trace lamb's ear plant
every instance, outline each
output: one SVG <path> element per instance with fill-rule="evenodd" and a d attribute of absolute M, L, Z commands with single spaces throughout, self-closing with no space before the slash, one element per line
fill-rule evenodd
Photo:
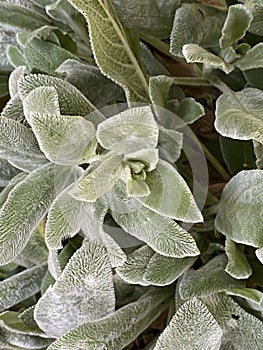
<path fill-rule="evenodd" d="M 131 343 L 135 341 L 160 316 L 161 331 L 140 347 L 146 350 L 194 349 L 207 350 L 259 350 L 263 348 L 263 211 L 263 6 L 260 1 L 226 2 L 221 0 L 205 3 L 153 0 L 149 1 L 129 0 L 1 0 L 0 5 L 0 170 L 0 349 L 95 350 L 103 349 L 114 350 L 133 349 Z M 215 114 L 214 127 L 208 130 L 216 137 L 209 140 L 194 126 L 205 125 L 210 112 Z M 211 177 L 208 183 L 208 169 Z"/>

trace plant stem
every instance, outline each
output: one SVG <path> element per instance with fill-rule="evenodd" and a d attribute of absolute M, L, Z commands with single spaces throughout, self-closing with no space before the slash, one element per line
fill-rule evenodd
<path fill-rule="evenodd" d="M 207 148 L 205 145 L 200 142 L 200 139 L 199 141 L 202 147 L 204 153 L 206 157 L 218 172 L 227 183 L 229 181 L 231 177 L 222 165 L 216 158 Z"/>

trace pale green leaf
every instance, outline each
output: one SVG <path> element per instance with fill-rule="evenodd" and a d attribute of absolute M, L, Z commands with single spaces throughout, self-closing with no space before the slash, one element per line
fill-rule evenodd
<path fill-rule="evenodd" d="M 244 287 L 244 281 L 234 279 L 227 273 L 225 271 L 227 260 L 225 255 L 219 255 L 210 260 L 207 264 L 197 270 L 190 270 L 184 274 L 181 280 L 179 287 L 179 293 L 182 299 L 186 300 L 195 297 L 200 297 L 216 293 L 238 287 Z"/>
<path fill-rule="evenodd" d="M 257 304 L 262 306 L 263 304 L 263 293 L 258 290 L 250 288 L 234 288 L 226 292 L 226 294 L 240 297 Z"/>
<path fill-rule="evenodd" d="M 221 95 L 217 100 L 216 105 L 216 116 L 215 127 L 220 134 L 234 139 L 247 140 L 254 139 L 263 144 L 263 93 L 261 90 L 252 88 L 246 88 L 238 92 L 232 92 L 230 91 Z"/>
<path fill-rule="evenodd" d="M 179 5 L 179 1 L 173 0 L 164 1 L 154 0 L 139 1 L 139 0 L 132 1 L 118 0 L 113 0 L 113 4 L 116 10 L 116 12 L 121 21 L 130 29 L 141 34 L 162 39 L 169 37 L 172 27 L 175 10 Z"/>
<path fill-rule="evenodd" d="M 7 160 L 3 159 L 0 158 L 0 186 L 3 187 L 7 186 L 10 181 L 11 181 L 13 177 L 17 175 L 19 171 L 10 164 Z"/>
<path fill-rule="evenodd" d="M 219 350 L 221 345 L 222 330 L 213 316 L 202 302 L 194 298 L 183 304 L 173 317 L 168 326 L 160 336 L 153 350 L 189 350 Z"/>
<path fill-rule="evenodd" d="M 125 185 L 119 182 L 107 196 L 108 204 L 114 219 L 125 231 L 142 241 L 146 242 L 151 248 L 162 255 L 179 258 L 198 255 L 199 251 L 193 238 L 189 233 L 179 226 L 176 222 L 158 214 L 146 208 L 137 200 L 131 197 L 127 197 L 125 190 Z"/>
<path fill-rule="evenodd" d="M 241 59 L 236 62 L 236 66 L 243 71 L 251 69 L 262 68 L 263 66 L 263 43 L 258 43 L 258 44 L 254 46 L 254 47 L 247 51 L 246 55 Z"/>
<path fill-rule="evenodd" d="M 95 155 L 95 151 L 97 146 L 97 142 L 95 136 L 95 129 L 92 123 L 79 116 L 69 116 L 50 114 L 33 113 L 31 116 L 31 121 L 32 129 L 38 141 L 40 148 L 49 160 L 55 163 L 63 165 L 75 165 L 83 163 L 88 163 L 91 157 Z"/>
<path fill-rule="evenodd" d="M 9 194 L 13 188 L 23 180 L 25 179 L 28 174 L 24 173 L 18 173 L 17 175 L 13 177 L 3 190 L 1 191 L 0 196 L 0 208 L 3 206 L 7 199 Z"/>
<path fill-rule="evenodd" d="M 58 250 L 49 250 L 48 257 L 48 268 L 49 272 L 54 279 L 55 280 L 57 280 L 60 276 L 62 272 L 59 262 L 58 257 Z"/>
<path fill-rule="evenodd" d="M 36 37 L 26 43 L 24 54 L 28 65 L 32 70 L 34 68 L 46 73 L 51 74 L 67 59 L 71 59 L 76 58 L 72 53 L 65 49 L 48 41 Z"/>
<path fill-rule="evenodd" d="M 248 170 L 246 171 L 241 171 L 228 182 L 223 191 L 218 211 L 215 222 L 216 229 L 221 232 L 229 238 L 236 242 L 250 245 L 254 247 L 263 247 L 262 222 L 263 192 L 263 170 Z"/>
<path fill-rule="evenodd" d="M 66 80 L 77 88 L 98 108 L 104 107 L 107 103 L 121 99 L 124 99 L 124 93 L 121 87 L 103 75 L 98 68 L 90 65 L 84 64 L 80 62 L 75 60 L 69 59 L 59 66 L 56 72 L 66 75 Z"/>
<path fill-rule="evenodd" d="M 263 264 L 263 250 L 261 247 L 259 250 L 258 248 L 255 252 L 256 255 L 260 262 Z"/>
<path fill-rule="evenodd" d="M 225 271 L 231 276 L 237 279 L 245 279 L 249 277 L 252 273 L 252 269 L 248 262 L 246 257 L 243 252 L 232 240 L 228 239 L 226 239 L 226 240 L 225 248 L 228 261 Z"/>
<path fill-rule="evenodd" d="M 5 117 L 16 121 L 26 126 L 29 126 L 26 119 L 24 115 L 23 104 L 18 94 L 17 94 L 9 100 L 4 107 L 1 113 L 1 117 Z"/>
<path fill-rule="evenodd" d="M 151 194 L 147 197 L 138 199 L 143 205 L 161 215 L 186 222 L 202 222 L 203 218 L 202 215 L 195 202 L 192 194 L 184 179 L 182 177 L 174 167 L 165 161 L 159 160 L 156 169 L 148 173 L 145 182 L 149 187 Z"/>
<path fill-rule="evenodd" d="M 19 66 L 10 74 L 9 79 L 9 93 L 11 98 L 18 94 L 18 83 L 20 79 L 24 76 L 26 71 L 26 67 L 24 66 Z"/>
<path fill-rule="evenodd" d="M 167 160 L 169 162 L 175 162 L 179 159 L 183 145 L 183 134 L 177 131 L 171 129 L 167 129 L 161 126 L 159 126 L 159 146 L 160 158 L 163 159 Z"/>
<path fill-rule="evenodd" d="M 71 194 L 74 198 L 85 201 L 90 202 L 94 202 L 108 192 L 116 183 L 119 179 L 123 168 L 122 161 L 123 161 L 121 156 L 113 154 L 104 160 L 93 171 L 92 167 L 87 169 L 85 173 L 81 176 L 73 188 Z"/>
<path fill-rule="evenodd" d="M 4 1 L 0 1 L 0 23 L 6 25 L 16 28 L 21 29 L 28 30 L 32 30 L 48 24 L 50 23 L 47 17 L 29 8 L 22 6 L 17 5 L 13 3 Z"/>
<path fill-rule="evenodd" d="M 221 29 L 223 25 L 225 17 L 224 12 L 214 8 L 198 4 L 183 4 L 176 12 L 174 20 L 173 27 L 170 38 L 171 38 L 170 51 L 174 55 L 183 57 L 182 49 L 185 44 L 196 44 L 206 48 L 218 46 L 218 41 L 221 34 Z"/>
<path fill-rule="evenodd" d="M 242 308 L 230 297 L 222 293 L 204 297 L 202 300 L 213 316 L 216 320 L 223 331 L 222 342 L 222 348 L 225 349 L 238 350 L 242 349 L 250 350 L 261 349 L 263 346 L 263 330 L 262 321 L 251 315 Z"/>
<path fill-rule="evenodd" d="M 19 95 L 23 101 L 31 91 L 39 87 L 46 86 L 50 86 L 55 88 L 58 95 L 59 101 L 60 110 L 62 115 L 76 115 L 85 116 L 94 111 L 94 106 L 90 102 L 85 96 L 81 94 L 79 90 L 69 83 L 59 78 L 51 76 L 40 74 L 31 74 L 26 76 L 20 80 L 18 85 Z"/>
<path fill-rule="evenodd" d="M 195 44 L 186 44 L 185 46 L 184 44 L 182 51 L 187 63 L 200 63 L 207 64 L 213 67 L 214 68 L 219 68 L 228 74 L 229 73 L 234 69 L 234 66 L 228 63 L 224 62 L 221 58 L 199 46 Z"/>
<path fill-rule="evenodd" d="M 103 349 L 112 350 L 121 350 L 130 343 L 145 329 L 167 308 L 171 295 L 171 289 L 158 289 L 156 288 L 149 291 L 138 300 L 119 309 L 115 312 L 99 320 L 88 322 L 76 327 L 49 346 L 48 350 L 59 350 L 63 349 L 72 350 L 88 350 L 99 350 Z M 130 323 L 126 321 L 130 319 Z"/>
<path fill-rule="evenodd" d="M 252 10 L 253 20 L 249 28 L 249 32 L 253 33 L 254 34 L 262 36 L 263 34 L 263 5 L 261 2 L 260 4 L 256 4 L 260 6 L 254 6 Z"/>
<path fill-rule="evenodd" d="M 227 16 L 224 25 L 222 29 L 222 35 L 219 41 L 221 49 L 224 49 L 230 46 L 245 36 L 246 32 L 250 25 L 253 18 L 251 12 L 245 5 L 241 4 L 237 4 L 229 7 Z"/>
<path fill-rule="evenodd" d="M 169 72 L 167 70 L 160 61 L 156 58 L 154 56 L 148 46 L 142 42 L 140 42 L 140 51 L 141 59 L 142 63 L 146 70 L 149 76 L 156 76 L 164 74 L 169 76 Z M 146 39 L 149 40 L 149 37 Z"/>
<path fill-rule="evenodd" d="M 176 115 L 182 119 L 186 124 L 190 124 L 194 122 L 204 115 L 205 113 L 204 107 L 193 98 L 192 97 L 189 97 L 185 98 L 181 101 L 180 102 L 179 106 L 176 112 Z"/>
<path fill-rule="evenodd" d="M 13 67 L 15 67 L 26 66 L 27 64 L 26 59 L 25 61 L 24 53 L 20 50 L 18 46 L 13 45 L 9 45 L 7 49 L 6 54 L 10 63 L 11 63 Z M 17 39 L 18 42 L 18 33 L 16 37 Z"/>
<path fill-rule="evenodd" d="M 12 65 L 10 63 L 6 52 L 9 45 L 16 42 L 14 33 L 4 29 L 4 28 L 0 26 L 0 71 L 12 71 L 13 69 Z"/>
<path fill-rule="evenodd" d="M 128 162 L 126 163 L 128 163 L 133 161 L 136 162 L 138 161 L 143 163 L 145 166 L 144 170 L 145 169 L 148 173 L 149 172 L 155 169 L 159 160 L 158 153 L 158 149 L 151 149 L 147 148 L 145 149 L 141 149 L 137 151 L 129 153 L 127 153 L 123 155 L 123 160 Z M 130 163 L 131 168 L 133 164 Z"/>
<path fill-rule="evenodd" d="M 258 169 L 262 169 L 263 171 L 263 144 L 260 143 L 254 140 L 253 142 L 255 157 L 256 155 L 256 164 Z"/>
<path fill-rule="evenodd" d="M 32 131 L 23 125 L 16 121 L 2 116 L 0 118 L 0 127 L 1 131 L 0 140 L 0 157 L 10 160 L 29 161 L 36 164 L 41 165 L 46 164 L 46 159 L 40 150 L 36 139 Z"/>
<path fill-rule="evenodd" d="M 73 328 L 89 321 L 98 319 L 107 315 L 113 312 L 115 308 L 115 301 L 112 272 L 108 255 L 106 249 L 100 244 L 94 241 L 86 241 L 78 251 L 73 255 L 60 276 L 53 286 L 49 288 L 43 296 L 39 300 L 36 306 L 34 314 L 35 319 L 41 329 L 51 336 L 56 338 L 60 337 Z"/>
<path fill-rule="evenodd" d="M 138 178 L 138 179 L 133 177 L 131 168 L 129 166 L 125 166 L 125 167 L 122 173 L 122 180 L 125 182 L 127 191 L 127 195 L 130 197 L 136 197 L 136 198 L 148 196 L 150 194 L 150 190 L 148 186 L 143 179 Z"/>
<path fill-rule="evenodd" d="M 49 211 L 46 226 L 45 233 L 46 243 L 49 249 L 61 249 L 63 240 L 72 237 L 80 231 L 81 226 L 86 214 L 88 204 L 82 201 L 77 200 L 72 197 L 69 193 L 73 185 L 71 185 L 58 195 L 54 202 L 52 204 Z"/>
<path fill-rule="evenodd" d="M 150 285 L 150 283 L 144 280 L 144 275 L 147 267 L 151 259 L 155 252 L 149 247 L 146 245 L 136 250 L 131 254 L 129 255 L 127 260 L 122 266 L 118 267 L 117 272 L 122 279 L 127 282 L 131 284 L 138 284 L 144 286 Z"/>
<path fill-rule="evenodd" d="M 118 19 L 114 11 L 111 1 L 107 0 L 90 0 L 86 1 L 80 0 L 70 0 L 71 4 L 82 13 L 88 22 L 92 48 L 97 63 L 101 71 L 108 77 L 115 81 L 125 89 L 127 98 L 130 102 L 144 102 L 148 101 L 148 87 L 146 79 L 137 59 L 136 55 L 130 45 L 131 42 L 134 46 L 134 40 L 130 40 L 131 34 L 126 31 Z"/>
<path fill-rule="evenodd" d="M 165 107 L 164 106 L 164 105 L 168 97 L 170 89 L 174 82 L 174 79 L 170 77 L 164 75 L 160 75 L 158 76 L 150 77 L 149 84 L 149 93 L 151 101 L 155 108 L 155 106 Z"/>
<path fill-rule="evenodd" d="M 0 312 L 11 307 L 37 293 L 40 291 L 42 280 L 46 272 L 47 268 L 46 263 L 23 271 L 15 275 L 0 282 Z"/>
<path fill-rule="evenodd" d="M 23 110 L 28 123 L 32 126 L 32 114 L 35 113 L 47 114 L 60 115 L 60 110 L 59 101 L 57 92 L 55 88 L 51 86 L 43 86 L 34 89 L 29 93 L 23 101 Z"/>
<path fill-rule="evenodd" d="M 62 181 L 65 176 L 62 172 L 63 168 L 56 167 L 52 164 L 48 164 L 32 172 L 11 191 L 0 213 L 0 249 L 1 251 L 0 264 L 3 265 L 13 260 L 24 248 L 29 240 L 32 233 L 38 224 L 44 216 L 55 197 L 61 186 L 60 181 Z"/>
<path fill-rule="evenodd" d="M 131 152 L 145 148 L 154 148 L 157 146 L 158 138 L 158 127 L 155 121 L 151 108 L 147 106 L 148 107 L 140 107 L 132 108 L 111 117 L 98 125 L 97 134 L 97 138 L 102 147 L 111 150 L 117 150 L 123 153 Z"/>

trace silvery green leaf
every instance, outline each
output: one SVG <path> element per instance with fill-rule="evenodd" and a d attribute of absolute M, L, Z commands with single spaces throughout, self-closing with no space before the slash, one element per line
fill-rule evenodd
<path fill-rule="evenodd" d="M 162 255 L 179 258 L 199 255 L 199 251 L 193 238 L 189 233 L 182 228 L 173 220 L 171 220 L 152 211 L 143 206 L 139 201 L 132 197 L 127 197 L 125 190 L 125 184 L 119 183 L 107 195 L 108 204 L 113 218 L 125 231 L 142 241 L 147 243 L 151 248 Z"/>
<path fill-rule="evenodd" d="M 263 121 L 262 117 L 263 107 L 263 93 L 261 90 L 252 88 L 246 88 L 241 91 L 235 92 L 230 91 L 221 95 L 217 100 L 216 105 L 216 115 L 215 128 L 221 135 L 236 139 L 245 140 L 254 139 L 263 144 Z"/>
<path fill-rule="evenodd" d="M 87 21 L 89 26 L 89 31 L 92 48 L 96 62 L 103 74 L 116 82 L 124 88 L 129 102 L 148 102 L 148 85 L 144 74 L 138 62 L 136 53 L 135 40 L 130 38 L 132 35 L 122 26 L 114 11 L 111 1 L 93 0 L 86 1 L 80 0 L 70 0 L 70 3 L 79 11 L 83 14 Z"/>
<path fill-rule="evenodd" d="M 191 97 L 187 97 L 181 101 L 177 110 L 176 113 L 186 124 L 190 124 L 194 122 L 204 115 L 205 113 L 204 107 L 193 98 Z"/>
<path fill-rule="evenodd" d="M 206 48 L 211 47 L 217 47 L 225 17 L 224 12 L 214 8 L 197 4 L 184 4 L 176 11 L 172 30 L 170 38 L 171 42 L 170 47 L 170 52 L 177 56 L 183 57 L 182 49 L 185 44 L 196 44 Z"/>
<path fill-rule="evenodd" d="M 33 336 L 24 334 L 20 334 L 10 331 L 8 331 L 4 329 L 0 329 L 0 334 L 1 340 L 5 342 L 9 345 L 11 345 L 15 346 L 14 350 L 15 349 L 36 349 L 42 350 L 52 343 L 53 340 L 36 336 Z M 16 347 L 17 345 L 19 347 L 17 348 Z"/>
<path fill-rule="evenodd" d="M 126 186 L 127 194 L 130 197 L 136 197 L 136 198 L 148 196 L 150 194 L 150 190 L 148 186 L 143 179 L 138 178 L 134 178 L 133 173 L 132 175 L 132 170 L 129 166 L 125 165 L 121 175 L 121 179 L 125 182 Z"/>
<path fill-rule="evenodd" d="M 0 314 L 0 326 L 5 330 L 19 334 L 25 334 L 35 336 L 39 336 L 43 338 L 48 338 L 48 336 L 42 331 L 40 329 L 36 324 L 27 324 L 22 321 L 20 317 L 22 315 L 17 312 L 11 311 L 6 311 Z"/>
<path fill-rule="evenodd" d="M 9 45 L 7 49 L 6 54 L 11 65 L 14 67 L 26 66 L 27 64 L 26 60 L 22 51 L 18 46 L 13 45 Z M 18 42 L 18 37 L 17 40 Z"/>
<path fill-rule="evenodd" d="M 160 61 L 157 60 L 151 52 L 149 48 L 144 43 L 140 42 L 140 48 L 141 60 L 149 76 L 156 76 L 164 74 L 169 76 L 169 73 L 166 68 L 162 65 Z"/>
<path fill-rule="evenodd" d="M 48 350 L 55 350 L 64 349 L 71 350 L 80 349 L 99 350 L 104 348 L 108 350 L 121 350 L 130 343 L 145 329 L 166 309 L 171 297 L 171 288 L 165 289 L 156 288 L 149 291 L 136 301 L 125 306 L 119 309 L 115 312 L 99 320 L 87 322 L 82 325 L 76 327 L 57 340 L 49 346 Z M 132 322 L 127 322 L 127 320 L 132 320 Z"/>
<path fill-rule="evenodd" d="M 232 240 L 228 239 L 226 239 L 225 249 L 228 260 L 228 262 L 225 271 L 231 276 L 237 279 L 245 279 L 249 277 L 252 273 L 252 269 L 244 253 Z"/>
<path fill-rule="evenodd" d="M 251 69 L 262 68 L 263 66 L 263 57 L 262 59 L 263 53 L 263 43 L 259 43 L 252 48 L 248 50 L 245 56 L 236 62 L 236 66 L 243 71 Z"/>
<path fill-rule="evenodd" d="M 37 293 L 40 291 L 41 283 L 47 269 L 47 265 L 45 263 L 43 264 L 23 271 L 15 275 L 0 282 L 0 312 L 11 307 Z"/>
<path fill-rule="evenodd" d="M 160 158 L 163 159 L 167 160 L 169 162 L 175 162 L 179 159 L 183 145 L 183 134 L 177 131 L 171 129 L 167 129 L 162 126 L 159 126 L 159 146 Z"/>
<path fill-rule="evenodd" d="M 256 158 L 256 164 L 258 169 L 262 169 L 263 171 L 263 144 L 260 143 L 256 141 L 253 141 L 254 151 Z"/>
<path fill-rule="evenodd" d="M 263 247 L 262 226 L 262 214 L 263 192 L 262 188 L 263 184 L 263 170 L 248 170 L 246 171 L 241 171 L 229 181 L 223 190 L 215 222 L 216 229 L 237 243 L 241 243 L 250 245 L 254 247 Z"/>
<path fill-rule="evenodd" d="M 66 74 L 66 80 L 77 88 L 98 108 L 104 107 L 108 102 L 114 101 L 118 99 L 124 95 L 122 88 L 111 80 L 104 76 L 97 67 L 91 66 L 80 62 L 76 60 L 69 59 L 60 65 L 56 71 L 57 73 Z"/>
<path fill-rule="evenodd" d="M 24 54 L 25 52 L 25 56 L 28 66 L 32 69 L 38 69 L 38 70 L 49 74 L 53 74 L 58 67 L 67 59 L 71 59 L 76 58 L 71 52 L 63 48 L 48 41 L 35 37 L 33 39 L 28 41 L 26 44 Z"/>
<path fill-rule="evenodd" d="M 23 101 L 23 107 L 24 113 L 28 123 L 29 123 L 32 128 L 32 114 L 35 113 L 47 114 L 60 115 L 60 110 L 59 101 L 57 92 L 55 88 L 51 86 L 43 86 L 35 89 L 30 92 Z"/>
<path fill-rule="evenodd" d="M 18 94 L 17 94 L 9 100 L 4 107 L 1 113 L 1 117 L 5 117 L 11 119 L 12 119 L 26 126 L 28 126 L 27 120 L 26 119 L 24 115 L 23 104 Z"/>
<path fill-rule="evenodd" d="M 260 262 L 263 264 L 263 250 L 261 247 L 259 250 L 258 248 L 255 252 L 256 255 Z"/>
<path fill-rule="evenodd" d="M 156 169 L 148 173 L 145 181 L 150 190 L 150 195 L 147 197 L 138 199 L 143 205 L 161 215 L 185 222 L 202 222 L 203 218 L 202 215 L 195 202 L 191 192 L 185 181 L 176 169 L 171 165 L 163 160 L 159 160 Z"/>
<path fill-rule="evenodd" d="M 155 253 L 151 258 L 147 265 L 146 270 L 143 277 L 144 281 L 145 281 L 152 285 L 161 286 L 169 285 L 175 281 L 186 271 L 193 265 L 197 258 L 196 257 L 192 257 L 176 258 L 164 256 L 157 253 Z"/>
<path fill-rule="evenodd" d="M 58 94 L 60 110 L 62 115 L 76 115 L 85 116 L 94 111 L 94 106 L 90 102 L 85 96 L 81 94 L 79 90 L 69 83 L 59 78 L 47 75 L 39 74 L 30 74 L 21 79 L 18 86 L 20 96 L 23 101 L 31 91 L 39 87 L 46 86 L 50 86 L 55 88 Z"/>
<path fill-rule="evenodd" d="M 252 21 L 253 17 L 249 8 L 242 4 L 236 4 L 229 7 L 227 16 L 224 25 L 222 29 L 222 35 L 219 41 L 221 49 L 224 49 L 231 46 L 233 44 L 244 37 Z"/>
<path fill-rule="evenodd" d="M 212 294 L 238 287 L 244 287 L 244 281 L 234 279 L 227 273 L 225 271 L 227 260 L 225 255 L 218 255 L 209 261 L 208 263 L 197 270 L 190 270 L 185 273 L 182 278 L 179 287 L 179 293 L 182 299 L 186 300 L 195 297 L 201 297 Z"/>
<path fill-rule="evenodd" d="M 79 200 L 90 202 L 94 202 L 108 192 L 116 183 L 119 179 L 123 168 L 122 159 L 121 155 L 112 154 L 114 155 L 109 156 L 98 165 L 94 170 L 89 168 L 85 172 L 79 179 L 71 191 L 71 195 L 75 198 Z"/>
<path fill-rule="evenodd" d="M 81 226 L 86 214 L 88 204 L 85 202 L 77 200 L 70 195 L 71 186 L 67 187 L 64 191 L 60 193 L 52 204 L 49 211 L 46 225 L 45 234 L 46 243 L 49 249 L 62 249 L 62 241 L 67 238 L 72 237 L 80 231 Z"/>
<path fill-rule="evenodd" d="M 154 148 L 157 146 L 158 138 L 158 127 L 154 119 L 154 117 L 150 107 L 146 106 L 147 107 L 140 107 L 132 108 L 111 117 L 99 124 L 97 130 L 97 138 L 102 147 L 111 150 L 117 150 L 123 153 L 132 152 L 144 148 Z"/>
<path fill-rule="evenodd" d="M 0 213 L 0 245 L 1 251 L 0 264 L 3 265 L 13 260 L 17 255 L 21 253 L 29 240 L 33 231 L 44 216 L 52 202 L 55 198 L 61 186 L 60 181 L 62 181 L 66 174 L 61 172 L 66 170 L 65 169 L 51 164 L 48 164 L 32 172 L 11 191 Z"/>
<path fill-rule="evenodd" d="M 42 165 L 46 163 L 46 159 L 40 150 L 36 139 L 32 131 L 23 125 L 16 121 L 2 116 L 0 118 L 0 127 L 1 131 L 0 142 L 0 156 L 8 160 L 30 161 L 37 164 Z"/>
<path fill-rule="evenodd" d="M 129 255 L 127 260 L 122 266 L 118 267 L 116 271 L 121 278 L 125 281 L 131 284 L 138 284 L 144 286 L 148 286 L 151 284 L 144 280 L 144 275 L 147 267 L 151 259 L 155 252 L 149 247 L 146 245 L 134 251 L 133 253 Z"/>
<path fill-rule="evenodd" d="M 193 298 L 183 304 L 175 314 L 168 326 L 160 336 L 153 350 L 196 350 L 200 349 L 211 350 L 217 350 L 221 349 L 221 338 L 223 334 L 222 330 L 213 316 L 206 307 L 200 300 Z"/>
<path fill-rule="evenodd" d="M 20 79 L 24 76 L 26 71 L 26 67 L 24 66 L 19 66 L 10 74 L 9 79 L 9 93 L 11 98 L 18 94 L 18 83 Z"/>
<path fill-rule="evenodd" d="M 31 116 L 31 121 L 32 129 L 37 139 L 40 148 L 49 160 L 55 163 L 63 165 L 75 165 L 84 163 L 88 163 L 91 158 L 95 155 L 95 151 L 97 146 L 97 142 L 95 136 L 95 129 L 92 123 L 79 116 L 68 116 L 52 114 L 33 113 Z"/>
<path fill-rule="evenodd" d="M 218 68 L 222 70 L 227 74 L 231 72 L 234 68 L 234 66 L 228 63 L 227 63 L 222 59 L 214 54 L 195 44 L 186 44 L 185 46 L 184 44 L 182 51 L 187 63 L 202 63 L 207 64 L 212 67 L 214 68 Z"/>
<path fill-rule="evenodd" d="M 145 149 L 141 149 L 134 152 L 127 153 L 123 155 L 123 160 L 128 162 L 137 161 L 141 162 L 145 165 L 145 169 L 148 173 L 149 172 L 155 169 L 159 160 L 158 153 L 158 149 L 155 149 L 147 148 Z"/>
<path fill-rule="evenodd" d="M 47 17 L 29 8 L 11 3 L 12 2 L 0 1 L 0 23 L 17 29 L 32 30 L 48 24 L 50 23 Z"/>
<path fill-rule="evenodd" d="M 93 241 L 86 241 L 78 251 L 73 255 L 60 276 L 53 286 L 49 288 L 43 296 L 39 300 L 36 306 L 34 314 L 35 319 L 41 329 L 51 336 L 56 338 L 60 337 L 73 328 L 91 320 L 95 320 L 105 316 L 113 312 L 115 308 L 115 301 L 112 272 L 108 255 L 106 249 L 100 243 Z"/>
<path fill-rule="evenodd" d="M 156 112 L 158 117 L 158 113 L 159 109 L 156 109 L 156 106 L 163 107 L 164 107 L 166 101 L 167 101 L 169 94 L 171 88 L 174 83 L 174 79 L 168 76 L 164 75 L 157 75 L 159 76 L 150 77 L 149 82 L 149 93 L 151 101 L 154 106 Z"/>
<path fill-rule="evenodd" d="M 12 179 L 13 177 L 17 175 L 19 171 L 10 164 L 7 160 L 3 159 L 0 158 L 0 187 L 4 187 L 7 186 Z"/>
<path fill-rule="evenodd" d="M 8 59 L 8 57 L 6 51 L 9 45 L 15 42 L 15 37 L 14 33 L 11 32 L 6 30 L 2 27 L 0 25 L 0 70 L 3 71 L 12 71 L 13 68 Z"/>
<path fill-rule="evenodd" d="M 54 249 L 50 250 L 49 249 L 48 258 L 48 269 L 51 275 L 54 279 L 55 280 L 57 280 L 60 276 L 62 272 L 59 262 L 58 257 L 58 250 L 52 250 Z"/>
<path fill-rule="evenodd" d="M 175 10 L 179 5 L 179 1 L 170 0 L 166 1 L 153 0 L 139 1 L 134 1 L 114 0 L 113 3 L 117 15 L 122 22 L 130 29 L 140 34 L 147 35 L 161 39 L 169 37 L 172 27 Z"/>
<path fill-rule="evenodd" d="M 226 292 L 227 295 L 237 296 L 248 300 L 259 305 L 262 305 L 263 303 L 263 293 L 258 290 L 250 288 L 234 288 Z"/>
<path fill-rule="evenodd" d="M 263 34 L 263 30 L 262 26 L 263 22 L 263 8 L 262 3 L 257 5 L 260 5 L 258 6 L 254 6 L 252 10 L 253 19 L 251 24 L 248 31 L 254 34 L 262 36 Z"/>
<path fill-rule="evenodd" d="M 247 312 L 242 308 L 230 297 L 222 293 L 204 297 L 202 300 L 223 331 L 222 342 L 222 348 L 225 349 L 237 350 L 242 349 L 251 350 L 260 349 L 263 345 L 263 332 L 262 321 L 261 321 Z"/>

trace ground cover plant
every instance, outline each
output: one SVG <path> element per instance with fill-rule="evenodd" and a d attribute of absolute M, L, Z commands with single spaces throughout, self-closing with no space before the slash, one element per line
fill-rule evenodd
<path fill-rule="evenodd" d="M 263 211 L 263 3 L 259 0 L 229 1 L 125 0 L 1 0 L 0 5 L 0 91 L 1 105 L 0 128 L 0 349 L 97 350 L 129 350 L 134 349 L 157 350 L 248 350 L 263 349 Z"/>

